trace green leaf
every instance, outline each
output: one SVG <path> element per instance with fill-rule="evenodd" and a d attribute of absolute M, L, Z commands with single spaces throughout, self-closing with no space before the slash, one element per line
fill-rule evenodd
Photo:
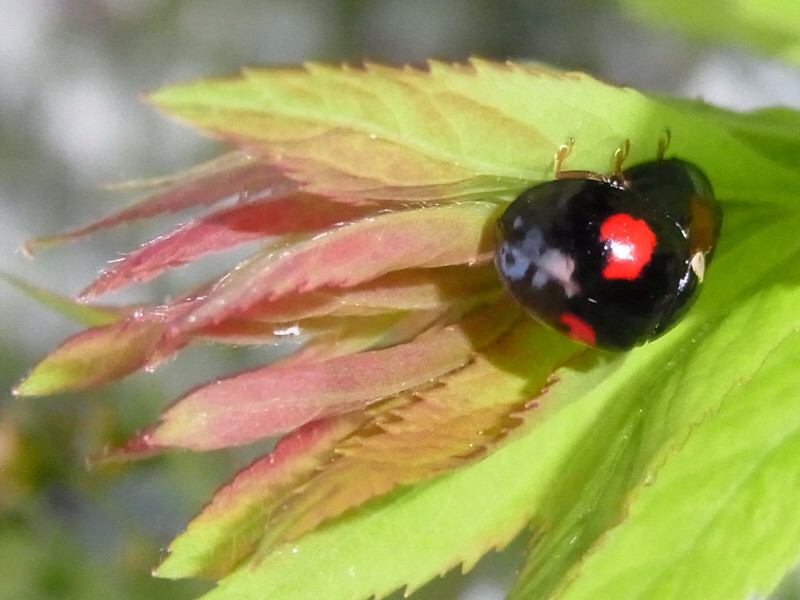
<path fill-rule="evenodd" d="M 693 2 L 689 0 L 623 0 L 622 5 L 635 15 L 659 25 L 669 25 L 710 41 L 746 45 L 785 61 L 800 63 L 800 11 L 795 0 L 765 0 L 757 2 L 738 2 L 733 4 L 725 0 L 714 0 L 702 2 Z"/>
<path fill-rule="evenodd" d="M 787 165 L 736 135 L 742 130 L 775 138 L 797 137 L 800 127 L 797 115 L 778 133 L 756 118 L 715 109 L 701 103 L 658 101 L 632 89 L 606 85 L 586 75 L 557 73 L 530 66 L 473 61 L 466 67 L 431 62 L 428 71 L 368 66 L 363 70 L 311 64 L 302 69 L 245 70 L 239 78 L 200 81 L 167 87 L 149 96 L 152 102 L 169 113 L 219 137 L 258 150 L 289 169 L 313 191 L 378 199 L 457 199 L 493 196 L 508 199 L 531 182 L 551 177 L 554 151 L 573 137 L 576 143 L 567 168 L 609 171 L 614 149 L 627 138 L 632 140 L 630 164 L 654 158 L 658 141 L 669 128 L 673 134 L 670 153 L 702 165 L 721 197 L 750 197 L 770 201 L 794 199 L 787 191 L 798 186 L 800 178 L 796 164 Z"/>
<path fill-rule="evenodd" d="M 642 489 L 624 524 L 620 525 L 581 566 L 579 575 L 559 598 L 571 600 L 595 598 L 639 598 L 648 600 L 682 598 L 727 599 L 769 593 L 783 574 L 797 562 L 800 522 L 795 505 L 800 475 L 800 400 L 797 393 L 797 377 L 786 376 L 795 369 L 800 351 L 800 335 L 795 332 L 780 340 L 746 384 L 734 388 L 716 416 L 699 424 L 683 449 L 666 463 L 651 486 Z"/>

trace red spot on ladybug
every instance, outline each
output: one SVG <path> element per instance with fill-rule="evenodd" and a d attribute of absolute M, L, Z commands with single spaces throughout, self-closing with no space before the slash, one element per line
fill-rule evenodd
<path fill-rule="evenodd" d="M 560 321 L 569 328 L 567 335 L 572 338 L 588 345 L 596 345 L 596 335 L 592 327 L 587 323 L 575 315 L 569 313 L 565 313 L 560 316 Z"/>
<path fill-rule="evenodd" d="M 644 220 L 634 218 L 628 214 L 620 213 L 608 217 L 602 224 L 600 230 L 600 239 L 604 245 L 607 261 L 602 273 L 606 279 L 621 279 L 632 280 L 638 278 L 644 268 L 650 261 L 657 242 L 656 235 Z"/>

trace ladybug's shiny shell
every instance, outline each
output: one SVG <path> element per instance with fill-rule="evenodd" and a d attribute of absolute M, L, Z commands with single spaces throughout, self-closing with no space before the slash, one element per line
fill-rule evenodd
<path fill-rule="evenodd" d="M 692 304 L 713 253 L 722 223 L 722 215 L 708 179 L 696 165 L 679 159 L 666 159 L 639 164 L 610 177 L 561 178 L 530 188 L 510 204 L 498 221 L 499 235 L 496 257 L 498 272 L 515 299 L 538 320 L 586 344 L 612 350 L 624 350 L 646 343 L 670 329 Z"/>

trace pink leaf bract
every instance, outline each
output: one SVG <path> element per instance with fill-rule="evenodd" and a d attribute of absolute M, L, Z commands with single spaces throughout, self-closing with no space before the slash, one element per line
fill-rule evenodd
<path fill-rule="evenodd" d="M 79 228 L 56 235 L 37 238 L 25 244 L 24 250 L 29 254 L 38 247 L 68 241 L 128 222 L 176 212 L 193 207 L 214 204 L 231 197 L 247 197 L 251 195 L 258 197 L 267 197 L 286 194 L 298 186 L 287 178 L 281 170 L 243 152 L 231 152 L 180 174 L 152 182 L 145 182 L 142 186 L 152 185 L 161 188 L 133 205 Z M 122 187 L 138 187 L 139 183 L 135 183 Z"/>
<path fill-rule="evenodd" d="M 264 437 L 283 433 L 310 421 L 357 408 L 415 387 L 433 382 L 440 376 L 466 365 L 473 352 L 493 340 L 506 328 L 517 312 L 503 303 L 502 307 L 493 306 L 477 312 L 463 323 L 429 330 L 410 342 L 388 348 L 335 357 L 320 361 L 280 362 L 203 386 L 179 400 L 163 414 L 160 423 L 139 435 L 136 447 L 180 446 L 201 450 L 248 443 Z"/>
<path fill-rule="evenodd" d="M 300 193 L 295 193 L 281 197 L 235 205 L 188 223 L 163 236 L 159 237 L 114 263 L 80 294 L 85 297 L 105 293 L 132 283 L 143 283 L 156 277 L 168 269 L 183 265 L 205 254 L 221 251 L 246 242 L 274 236 L 317 231 L 361 217 L 371 211 L 368 205 L 357 206 L 339 202 L 333 202 L 321 197 Z"/>
<path fill-rule="evenodd" d="M 471 264 L 490 258 L 495 234 L 489 227 L 498 208 L 490 203 L 466 202 L 384 214 L 367 218 L 322 234 L 288 249 L 259 254 L 233 271 L 212 288 L 198 307 L 173 325 L 172 335 L 181 335 L 216 323 L 248 309 L 260 301 L 329 286 L 351 287 L 395 270 L 419 267 L 432 267 L 461 264 Z"/>

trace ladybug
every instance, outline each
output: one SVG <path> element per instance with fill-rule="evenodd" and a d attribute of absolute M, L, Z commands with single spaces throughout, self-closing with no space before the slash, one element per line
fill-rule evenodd
<path fill-rule="evenodd" d="M 510 204 L 498 220 L 498 239 L 495 260 L 499 275 L 514 298 L 536 319 L 584 344 L 602 349 L 622 351 L 645 343 L 668 331 L 686 312 L 696 297 L 721 229 L 722 213 L 707 176 L 694 164 L 675 158 L 663 158 L 669 139 L 661 142 L 656 160 L 621 169 L 629 148 L 628 141 L 617 152 L 614 172 L 608 175 L 587 171 L 561 171 L 561 165 L 572 146 L 562 146 L 556 155 L 556 179 L 526 190 Z"/>

